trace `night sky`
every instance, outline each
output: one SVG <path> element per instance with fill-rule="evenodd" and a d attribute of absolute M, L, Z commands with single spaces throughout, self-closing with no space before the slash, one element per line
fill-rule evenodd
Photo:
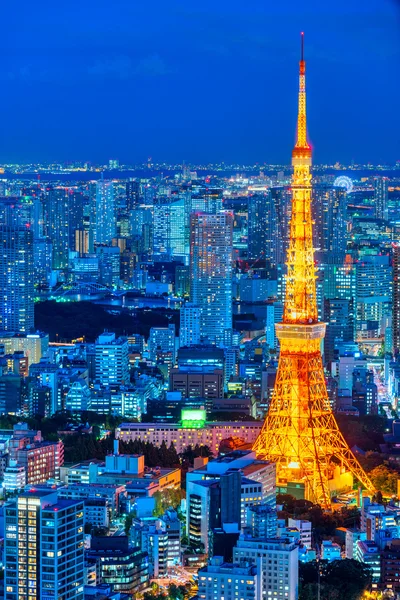
<path fill-rule="evenodd" d="M 297 0 L 198 0 L 70 0 L 66 2 L 14 0 L 2 3 L 1 32 L 0 161 L 85 160 L 98 162 L 118 157 L 121 162 L 143 162 L 150 156 L 156 161 L 289 163 L 294 137 L 297 103 L 297 75 L 299 52 L 299 32 L 304 29 L 306 44 L 309 137 L 314 147 L 314 162 L 391 162 L 400 159 L 400 4 L 392 0 Z"/>

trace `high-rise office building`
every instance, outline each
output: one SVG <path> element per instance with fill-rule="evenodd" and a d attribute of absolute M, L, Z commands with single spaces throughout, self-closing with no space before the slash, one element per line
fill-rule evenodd
<path fill-rule="evenodd" d="M 69 245 L 70 249 L 74 249 L 76 237 L 76 230 L 83 230 L 84 220 L 84 212 L 85 204 L 88 202 L 88 198 L 81 191 L 73 190 L 69 190 Z"/>
<path fill-rule="evenodd" d="M 69 231 L 70 213 L 69 190 L 66 188 L 56 188 L 48 190 L 45 202 L 45 231 L 52 244 L 52 269 L 57 270 L 64 270 L 68 268 L 69 250 Z"/>
<path fill-rule="evenodd" d="M 257 566 L 257 571 L 260 575 L 261 595 L 262 598 L 275 598 L 278 600 L 296 600 L 298 597 L 298 544 L 291 542 L 287 539 L 283 538 L 274 538 L 270 539 L 262 538 L 250 538 L 242 535 L 233 551 L 233 558 L 235 563 L 244 563 Z"/>
<path fill-rule="evenodd" d="M 393 283 L 393 318 L 392 322 L 393 332 L 393 352 L 398 354 L 400 350 L 400 245 L 393 245 L 392 252 Z"/>
<path fill-rule="evenodd" d="M 388 219 L 388 178 L 384 177 L 376 177 L 374 180 L 374 192 L 375 212 L 376 218 L 383 219 Z"/>
<path fill-rule="evenodd" d="M 113 288 L 118 287 L 120 279 L 120 248 L 117 246 L 106 246 L 100 245 L 96 247 L 96 255 L 99 261 L 99 283 L 108 287 Z"/>
<path fill-rule="evenodd" d="M 95 346 L 95 380 L 100 383 L 106 386 L 112 384 L 125 384 L 129 382 L 129 369 L 128 342 L 126 338 L 116 338 L 114 333 L 105 332 L 97 338 Z"/>
<path fill-rule="evenodd" d="M 171 202 L 170 209 L 169 239 L 170 247 L 170 252 L 172 257 L 183 257 L 188 259 L 189 255 L 189 230 L 187 220 L 187 209 L 185 196 L 173 198 Z"/>
<path fill-rule="evenodd" d="M 175 362 L 175 324 L 171 324 L 167 327 L 153 327 L 150 329 L 149 346 L 149 352 L 150 360 L 155 361 L 157 360 L 157 356 L 159 351 L 164 354 L 171 353 L 172 362 Z"/>
<path fill-rule="evenodd" d="M 332 299 L 326 298 L 324 304 L 324 320 L 327 324 L 326 333 L 324 340 L 324 356 L 325 362 L 329 363 L 333 361 L 335 357 L 335 343 L 342 342 L 349 342 L 353 340 L 354 336 L 354 321 L 353 300 L 341 299 L 336 298 Z"/>
<path fill-rule="evenodd" d="M 323 272 L 323 298 L 338 298 L 350 300 L 356 298 L 356 267 L 351 256 L 347 253 L 341 261 L 335 260 L 339 257 L 331 257 L 325 253 L 323 257 L 317 255 L 317 261 L 319 264 L 319 270 Z"/>
<path fill-rule="evenodd" d="M 271 193 L 269 190 L 264 194 L 258 193 L 249 197 L 248 204 L 248 255 L 250 259 L 266 258 L 270 258 L 271 242 L 270 230 L 268 225 L 271 221 L 271 230 L 276 231 L 276 212 L 270 208 L 274 206 L 271 200 Z"/>
<path fill-rule="evenodd" d="M 19 495 L 15 501 L 5 504 L 5 535 L 4 554 L 5 576 L 5 600 L 48 600 L 57 598 L 59 600 L 84 600 L 84 501 L 59 499 L 55 490 L 36 490 L 32 489 Z"/>
<path fill-rule="evenodd" d="M 311 205 L 312 213 L 315 224 L 313 230 L 313 242 L 315 250 L 322 252 L 337 253 L 345 253 L 347 241 L 346 230 L 347 223 L 346 220 L 347 207 L 346 200 L 346 192 L 345 188 L 332 186 L 323 184 L 314 184 L 312 191 L 312 201 Z"/>
<path fill-rule="evenodd" d="M 171 210 L 171 205 L 170 198 L 158 194 L 154 200 L 153 213 L 153 258 L 157 261 L 169 260 L 170 256 L 170 232 Z"/>
<path fill-rule="evenodd" d="M 116 235 L 117 231 L 115 198 L 114 191 L 114 186 L 113 182 L 102 179 L 96 183 L 95 197 L 92 206 L 93 208 L 91 220 L 92 220 L 93 238 L 94 244 L 109 244 Z"/>
<path fill-rule="evenodd" d="M 192 346 L 200 344 L 200 307 L 188 302 L 181 307 L 180 312 L 180 347 L 188 346 Z"/>
<path fill-rule="evenodd" d="M 134 179 L 130 179 L 126 184 L 126 207 L 128 211 L 135 209 L 140 203 L 140 182 Z"/>
<path fill-rule="evenodd" d="M 364 324 L 369 321 L 380 321 L 383 317 L 385 308 L 392 300 L 393 287 L 392 282 L 393 280 L 392 267 L 389 260 L 389 256 L 378 254 L 373 255 L 365 254 L 360 261 L 356 263 L 356 329 L 359 330 L 363 328 Z"/>
<path fill-rule="evenodd" d="M 221 210 L 222 210 L 222 189 L 208 184 L 198 183 L 197 182 L 191 185 L 191 211 L 199 211 L 204 213 L 215 214 Z"/>
<path fill-rule="evenodd" d="M 289 227 L 291 215 L 291 187 L 275 187 L 270 189 L 273 202 L 274 210 L 276 214 L 277 229 L 275 231 L 275 253 L 273 263 L 275 264 L 284 265 L 286 261 L 286 250 L 289 240 Z"/>
<path fill-rule="evenodd" d="M 37 209 L 38 203 L 38 199 L 30 196 L 9 196 L 5 197 L 0 197 L 0 225 L 13 226 L 29 226 L 33 229 L 35 229 L 34 223 L 35 221 L 35 209 Z"/>
<path fill-rule="evenodd" d="M 0 311 L 0 330 L 28 333 L 34 328 L 34 266 L 33 243 L 33 234 L 29 226 L 0 226 L 0 288 L 2 292 L 2 299 Z"/>
<path fill-rule="evenodd" d="M 191 242 L 190 246 L 191 292 L 191 301 L 201 308 L 201 322 L 200 333 L 202 338 L 218 345 L 231 345 L 232 327 L 232 239 L 233 217 L 231 213 L 208 214 L 194 213 L 191 217 Z"/>

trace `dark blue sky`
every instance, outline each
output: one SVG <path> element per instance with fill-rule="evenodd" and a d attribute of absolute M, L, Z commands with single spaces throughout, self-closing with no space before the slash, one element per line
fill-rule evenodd
<path fill-rule="evenodd" d="M 195 161 L 289 162 L 296 117 L 299 32 L 305 30 L 306 43 L 309 132 L 314 148 L 314 162 L 393 161 L 400 159 L 400 4 L 392 0 L 281 0 L 70 0 L 66 2 L 14 0 L 2 4 L 0 95 L 2 122 L 0 133 L 0 161 L 79 160 L 105 161 L 113 157 L 129 162 L 144 161 L 151 155 L 154 161 Z"/>

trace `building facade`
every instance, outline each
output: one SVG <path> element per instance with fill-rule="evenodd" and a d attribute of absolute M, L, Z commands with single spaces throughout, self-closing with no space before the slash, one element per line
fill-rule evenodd
<path fill-rule="evenodd" d="M 221 346 L 230 346 L 232 334 L 232 248 L 233 215 L 229 213 L 210 214 L 192 213 L 191 219 L 190 263 L 191 275 L 191 301 L 200 307 L 201 313 L 201 319 L 200 334 L 203 339 Z"/>

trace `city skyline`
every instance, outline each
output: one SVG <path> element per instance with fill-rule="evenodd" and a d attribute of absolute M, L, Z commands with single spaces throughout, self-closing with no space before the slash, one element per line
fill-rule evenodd
<path fill-rule="evenodd" d="M 23 15 L 12 69 L 1 72 L 9 86 L 0 99 L 0 109 L 21 87 L 19 121 L 6 111 L 3 142 L 10 160 L 0 163 L 0 311 L 0 539 L 4 540 L 0 574 L 0 597 L 6 600 L 89 600 L 93 598 L 156 600 L 319 600 L 400 599 L 400 160 L 376 158 L 397 148 L 397 107 L 384 82 L 397 47 L 380 21 L 391 5 L 349 0 L 327 9 L 313 0 L 269 9 L 259 0 L 246 7 L 236 0 L 198 6 L 154 1 L 150 7 L 127 2 L 74 5 Z M 270 149 L 275 163 L 223 163 L 217 153 L 257 155 Z M 34 163 L 16 165 L 10 158 L 23 130 L 22 151 L 34 156 Z M 312 169 L 314 154 L 329 149 L 341 157 Z M 43 159 L 50 139 L 53 152 L 74 153 L 75 161 Z M 367 164 L 345 157 L 356 148 L 370 154 Z M 171 158 L 186 149 L 209 162 Z M 151 145 L 170 157 L 168 163 L 146 151 Z M 29 47 L 32 68 L 17 67 Z M 276 20 L 270 34 L 264 26 L 267 14 Z M 7 16 L 6 45 L 15 22 Z M 99 159 L 79 158 L 79 153 L 99 153 Z M 29 110 L 37 119 L 26 126 Z M 296 90 L 284 82 L 294 76 Z"/>
<path fill-rule="evenodd" d="M 207 2 L 195 9 L 182 6 L 179 2 L 167 3 L 156 2 L 152 10 L 122 0 L 116 8 L 102 2 L 78 7 L 73 3 L 45 13 L 26 5 L 24 22 L 20 23 L 14 7 L 5 7 L 7 27 L 2 42 L 4 66 L 2 73 L 4 92 L 0 101 L 0 108 L 5 116 L 0 161 L 21 162 L 32 160 L 100 160 L 117 156 L 121 162 L 142 162 L 151 156 L 154 161 L 189 162 L 286 162 L 286 149 L 293 143 L 293 80 L 298 31 L 304 30 L 307 37 L 309 61 L 313 68 L 309 83 L 309 100 L 313 115 L 309 126 L 316 162 L 394 162 L 400 158 L 398 137 L 399 117 L 396 109 L 400 14 L 395 2 L 373 0 L 366 5 L 359 0 L 338 3 L 328 9 L 311 0 L 299 7 L 292 1 L 283 8 L 266 7 L 258 0 L 250 9 L 224 0 L 216 7 Z"/>

